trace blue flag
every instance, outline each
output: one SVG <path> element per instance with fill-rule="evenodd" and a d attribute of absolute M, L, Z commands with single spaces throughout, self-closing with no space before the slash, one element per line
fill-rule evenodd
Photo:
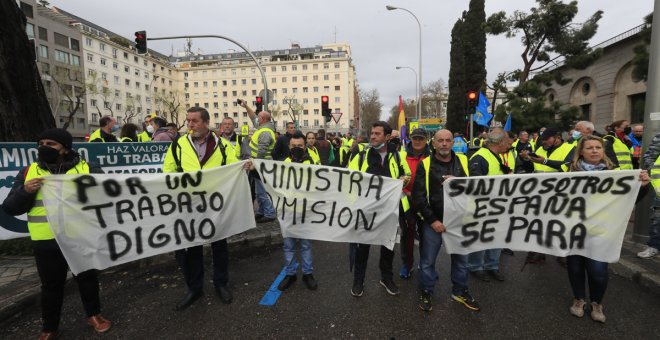
<path fill-rule="evenodd" d="M 489 128 L 489 123 L 493 116 L 492 114 L 488 113 L 488 107 L 490 107 L 490 103 L 487 99 L 483 92 L 480 92 L 478 104 L 476 108 L 476 112 L 473 119 L 476 124 L 484 126 Z"/>
<path fill-rule="evenodd" d="M 504 131 L 511 131 L 511 113 L 509 113 L 507 117 L 507 119 L 504 126 Z"/>

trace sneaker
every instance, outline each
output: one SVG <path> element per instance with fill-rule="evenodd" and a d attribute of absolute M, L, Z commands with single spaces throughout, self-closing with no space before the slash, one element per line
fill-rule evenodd
<path fill-rule="evenodd" d="M 482 281 L 486 282 L 490 282 L 490 280 L 488 276 L 485 271 L 481 270 L 479 271 L 470 272 L 476 277 L 476 278 Z"/>
<path fill-rule="evenodd" d="M 402 265 L 400 272 L 400 278 L 404 279 L 408 279 L 412 277 L 412 274 L 413 270 L 409 270 L 407 266 L 406 264 Z"/>
<path fill-rule="evenodd" d="M 388 294 L 395 296 L 400 294 L 399 288 L 396 285 L 392 279 L 382 279 L 381 278 L 380 283 L 386 290 Z"/>
<path fill-rule="evenodd" d="M 318 286 L 317 282 L 314 277 L 311 273 L 309 274 L 304 274 L 302 278 L 302 279 L 306 286 L 309 290 L 315 290 L 319 287 Z"/>
<path fill-rule="evenodd" d="M 575 299 L 572 305 L 569 309 L 571 314 L 575 316 L 580 318 L 584 316 L 584 311 L 586 304 L 586 302 L 582 299 Z"/>
<path fill-rule="evenodd" d="M 363 282 L 359 281 L 354 281 L 353 287 L 352 287 L 351 291 L 351 295 L 355 297 L 360 297 L 363 295 L 364 291 L 364 289 Z"/>
<path fill-rule="evenodd" d="M 500 270 L 488 270 L 487 273 L 489 274 L 498 281 L 505 281 L 505 277 L 498 271 Z"/>
<path fill-rule="evenodd" d="M 290 287 L 297 279 L 297 276 L 295 275 L 286 275 L 284 279 L 282 280 L 278 286 L 278 290 L 283 291 L 284 291 Z"/>
<path fill-rule="evenodd" d="M 647 247 L 646 249 L 641 252 L 640 252 L 636 255 L 640 258 L 648 259 L 652 258 L 658 254 L 659 253 L 658 249 L 657 249 L 653 247 Z"/>
<path fill-rule="evenodd" d="M 462 304 L 469 309 L 475 311 L 480 311 L 480 306 L 478 302 L 466 291 L 459 295 L 455 295 L 453 294 L 451 295 L 452 299 Z"/>
<path fill-rule="evenodd" d="M 422 311 L 429 312 L 432 310 L 432 294 L 431 292 L 427 290 L 423 290 L 420 295 L 419 298 L 419 307 Z"/>
<path fill-rule="evenodd" d="M 606 317 L 603 312 L 603 305 L 592 301 L 591 306 L 592 307 L 591 316 L 592 320 L 603 323 L 605 323 L 606 319 Z"/>
<path fill-rule="evenodd" d="M 511 249 L 507 248 L 503 248 L 501 252 L 503 254 L 507 255 L 514 256 L 514 253 Z"/>

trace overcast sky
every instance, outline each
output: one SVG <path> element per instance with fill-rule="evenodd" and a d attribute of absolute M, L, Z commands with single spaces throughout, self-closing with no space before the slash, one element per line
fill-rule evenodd
<path fill-rule="evenodd" d="M 299 42 L 302 48 L 330 42 L 346 42 L 351 45 L 359 86 L 364 90 L 378 89 L 383 105 L 383 118 L 387 118 L 390 108 L 398 103 L 399 94 L 407 98 L 415 98 L 415 75 L 409 70 L 396 70 L 395 66 L 408 66 L 418 70 L 419 32 L 417 24 L 410 14 L 401 10 L 387 11 L 384 6 L 391 5 L 406 8 L 415 14 L 421 23 L 423 40 L 423 80 L 425 84 L 440 79 L 447 81 L 449 69 L 450 33 L 455 22 L 468 7 L 469 0 L 286 0 L 264 0 L 210 1 L 194 0 L 176 1 L 172 0 L 150 1 L 123 0 L 101 1 L 77 0 L 51 0 L 51 5 L 56 6 L 133 40 L 133 33 L 144 28 L 150 37 L 191 34 L 216 34 L 230 37 L 246 45 L 253 51 L 289 48 L 293 41 Z M 590 43 L 597 44 L 643 23 L 643 17 L 653 11 L 653 0 L 583 0 L 578 3 L 579 12 L 575 22 L 581 22 L 600 9 L 604 11 L 597 34 Z M 489 83 L 500 73 L 522 67 L 520 39 L 488 36 L 486 65 Z M 486 15 L 503 10 L 510 14 L 517 10 L 527 11 L 537 3 L 532 0 L 486 0 Z M 237 48 L 229 43 L 218 39 L 200 39 L 193 42 L 193 49 L 200 48 L 207 53 L 217 53 Z M 149 42 L 149 47 L 167 55 L 183 48 L 184 42 L 175 40 L 164 42 Z"/>

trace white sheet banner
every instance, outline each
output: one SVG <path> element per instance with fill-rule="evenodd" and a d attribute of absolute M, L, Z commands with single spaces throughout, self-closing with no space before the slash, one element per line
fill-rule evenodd
<path fill-rule="evenodd" d="M 453 178 L 444 185 L 444 223 L 448 231 L 442 235 L 449 253 L 467 254 L 478 250 L 505 248 L 549 254 L 558 256 L 579 255 L 605 262 L 618 262 L 626 228 L 640 187 L 639 170 L 599 171 L 496 176 L 461 178 Z"/>
<path fill-rule="evenodd" d="M 399 203 L 401 198 L 403 181 L 397 179 L 387 178 L 341 168 L 263 160 L 253 161 L 273 202 L 281 228 L 283 237 L 290 237 L 316 240 L 384 245 L 392 250 L 395 244 L 398 225 Z"/>
<path fill-rule="evenodd" d="M 158 174 L 104 174 L 48 176 L 42 189 L 49 222 L 69 266 L 74 274 L 90 269 L 102 269 L 143 258 L 184 248 L 220 240 L 255 227 L 249 183 L 242 162 L 198 172 Z"/>

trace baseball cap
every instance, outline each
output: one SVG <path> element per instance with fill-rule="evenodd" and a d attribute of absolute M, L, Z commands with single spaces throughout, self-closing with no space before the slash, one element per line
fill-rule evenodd
<path fill-rule="evenodd" d="M 546 128 L 539 137 L 542 140 L 555 136 L 560 135 L 560 131 L 556 128 L 549 127 L 551 128 Z"/>
<path fill-rule="evenodd" d="M 427 137 L 427 133 L 426 133 L 425 129 L 421 128 L 416 128 L 418 129 L 414 129 L 410 135 L 411 139 L 413 137 L 422 137 L 426 138 Z"/>

